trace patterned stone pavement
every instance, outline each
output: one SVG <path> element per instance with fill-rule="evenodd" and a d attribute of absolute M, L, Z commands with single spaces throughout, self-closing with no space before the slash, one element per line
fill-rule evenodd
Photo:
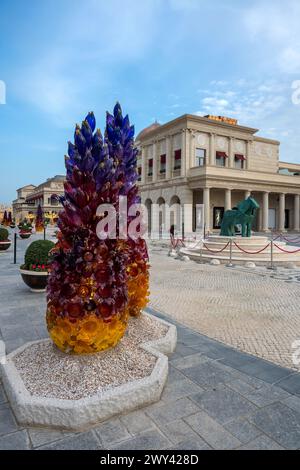
<path fill-rule="evenodd" d="M 178 323 L 178 344 L 175 352 L 170 358 L 170 371 L 167 385 L 159 402 L 134 412 L 114 418 L 82 433 L 73 433 L 47 429 L 19 427 L 0 383 L 0 449 L 140 449 L 147 450 L 174 449 L 178 450 L 221 449 L 300 449 L 300 375 L 292 371 L 238 351 Z M 0 332 L 9 352 L 27 341 L 45 337 L 47 333 L 44 325 L 45 303 L 44 294 L 32 294 L 22 282 L 15 266 L 11 264 L 12 252 L 0 256 Z M 161 263 L 155 258 L 158 254 L 152 256 L 154 283 L 154 289 L 158 289 Z M 184 270 L 184 264 L 173 260 L 160 261 L 173 269 L 165 273 L 179 272 L 177 266 Z M 176 323 L 173 316 L 183 317 L 184 311 L 179 304 L 167 319 Z M 192 273 L 191 278 L 185 270 L 181 275 L 189 280 L 191 286 L 195 285 Z M 150 313 L 163 316 L 150 308 Z M 17 252 L 20 263 L 22 253 Z M 190 269 L 200 268 L 191 264 Z M 166 287 L 163 295 L 169 295 Z M 215 304 L 222 307 L 222 301 Z M 202 306 L 202 299 L 197 305 Z"/>
<path fill-rule="evenodd" d="M 300 366 L 294 365 L 292 359 L 294 341 L 300 340 L 300 291 L 299 287 L 300 271 L 282 268 L 272 271 L 265 268 L 248 269 L 241 267 L 212 266 L 207 264 L 198 264 L 192 261 L 184 262 L 168 257 L 166 249 L 154 248 L 151 252 L 152 273 L 151 278 L 151 307 L 168 315 L 180 322 L 208 336 L 240 350 L 257 356 L 280 365 L 297 370 Z"/>

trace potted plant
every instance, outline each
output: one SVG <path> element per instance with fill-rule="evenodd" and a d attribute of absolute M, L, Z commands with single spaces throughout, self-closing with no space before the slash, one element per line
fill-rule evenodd
<path fill-rule="evenodd" d="M 49 262 L 49 254 L 53 247 L 55 246 L 54 243 L 48 240 L 37 240 L 30 244 L 26 251 L 25 256 L 24 264 L 20 268 L 20 272 L 23 280 L 28 287 L 34 292 L 44 292 L 46 288 L 48 276 Z"/>
<path fill-rule="evenodd" d="M 32 230 L 32 226 L 26 221 L 23 222 L 18 225 L 20 231 L 19 234 L 21 239 L 27 239 L 31 236 Z"/>
<path fill-rule="evenodd" d="M 5 228 L 0 228 L 0 251 L 4 251 L 10 248 L 11 242 L 8 238 L 9 234 L 8 230 Z"/>

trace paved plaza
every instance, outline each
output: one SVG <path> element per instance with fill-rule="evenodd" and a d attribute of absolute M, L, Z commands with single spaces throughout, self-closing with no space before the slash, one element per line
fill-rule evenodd
<path fill-rule="evenodd" d="M 191 262 L 186 263 L 167 258 L 165 250 L 151 253 L 152 270 L 151 303 L 148 311 L 176 324 L 178 329 L 178 342 L 176 351 L 170 358 L 170 369 L 168 383 L 159 402 L 134 412 L 110 420 L 82 433 L 73 433 L 47 429 L 19 427 L 0 384 L 0 449 L 184 449 L 300 449 L 300 373 L 234 349 L 230 345 L 264 357 L 288 364 L 288 350 L 281 351 L 281 343 L 287 347 L 288 341 L 299 336 L 296 305 L 299 299 L 297 282 L 287 283 L 282 279 L 273 279 L 267 274 L 258 275 L 220 267 L 198 265 Z M 45 294 L 32 294 L 19 277 L 18 266 L 12 265 L 12 250 L 0 256 L 0 322 L 1 336 L 9 352 L 28 341 L 48 336 L 44 321 L 45 311 Z M 20 265 L 27 241 L 23 241 L 17 258 Z"/>
<path fill-rule="evenodd" d="M 279 268 L 275 271 L 260 267 L 249 269 L 239 266 L 229 268 L 223 265 L 217 266 L 196 263 L 192 261 L 184 262 L 167 256 L 167 248 L 154 247 L 151 251 L 151 307 L 164 313 L 181 323 L 199 332 L 240 350 L 257 356 L 282 366 L 298 370 L 292 361 L 293 349 L 291 344 L 300 339 L 300 269 L 289 269 Z"/>

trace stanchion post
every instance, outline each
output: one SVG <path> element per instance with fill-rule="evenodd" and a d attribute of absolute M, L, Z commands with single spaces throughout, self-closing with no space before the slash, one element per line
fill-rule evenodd
<path fill-rule="evenodd" d="M 230 242 L 230 253 L 229 264 L 228 262 L 227 267 L 233 267 L 232 260 L 232 253 L 233 241 L 231 237 Z"/>
<path fill-rule="evenodd" d="M 270 256 L 270 264 L 269 268 L 270 270 L 274 270 L 276 269 L 274 265 L 274 245 L 273 234 L 272 232 L 271 239 Z"/>
<path fill-rule="evenodd" d="M 14 264 L 18 263 L 17 262 L 17 233 L 15 233 L 14 236 Z"/>
<path fill-rule="evenodd" d="M 273 238 L 272 236 L 271 245 L 271 251 L 270 249 L 271 255 L 271 270 L 275 269 L 274 268 L 273 255 L 274 245 Z"/>

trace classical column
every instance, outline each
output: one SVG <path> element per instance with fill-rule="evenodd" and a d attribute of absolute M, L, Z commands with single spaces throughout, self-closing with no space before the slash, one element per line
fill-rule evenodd
<path fill-rule="evenodd" d="M 207 187 L 203 189 L 203 194 L 204 214 L 205 228 L 206 234 L 209 230 L 210 232 L 210 188 Z"/>
<path fill-rule="evenodd" d="M 232 209 L 231 198 L 231 189 L 227 188 L 226 190 L 225 188 L 225 211 Z"/>
<path fill-rule="evenodd" d="M 245 199 L 248 199 L 251 195 L 251 191 L 247 190 L 245 192 L 245 197 L 244 195 Z"/>
<path fill-rule="evenodd" d="M 155 141 L 153 145 L 153 150 L 152 154 L 153 162 L 153 182 L 156 182 L 158 177 L 158 161 L 159 155 L 158 157 L 159 151 L 159 145 L 158 141 Z"/>
<path fill-rule="evenodd" d="M 234 166 L 233 148 L 234 137 L 230 137 L 229 139 L 229 143 L 228 160 L 229 160 L 228 163 L 229 168 L 233 168 Z"/>
<path fill-rule="evenodd" d="M 210 144 L 209 148 L 210 154 L 210 160 L 209 158 L 210 165 L 215 165 L 215 135 L 216 134 L 212 133 L 210 135 Z"/>
<path fill-rule="evenodd" d="M 269 229 L 269 194 L 268 192 L 264 192 L 263 194 L 263 198 L 262 217 L 262 231 L 267 232 Z"/>
<path fill-rule="evenodd" d="M 190 130 L 188 129 L 186 129 L 186 171 L 188 171 L 191 167 L 191 153 L 190 136 Z"/>
<path fill-rule="evenodd" d="M 146 151 L 145 147 L 142 147 L 141 152 L 141 183 L 144 184 L 146 183 L 146 178 L 147 164 Z"/>
<path fill-rule="evenodd" d="M 251 141 L 247 141 L 246 144 L 246 156 L 245 154 L 246 160 L 244 162 L 244 169 L 249 169 L 249 165 L 250 149 Z"/>
<path fill-rule="evenodd" d="M 151 203 L 151 239 L 159 239 L 159 206 L 157 203 L 153 203 L 152 205 Z"/>
<path fill-rule="evenodd" d="M 294 198 L 294 229 L 295 231 L 299 231 L 300 229 L 300 198 L 299 194 L 296 194 Z"/>
<path fill-rule="evenodd" d="M 186 176 L 186 169 L 187 165 L 186 158 L 186 134 L 187 130 L 185 129 L 182 130 L 182 134 L 181 155 L 181 175 L 182 177 Z"/>
<path fill-rule="evenodd" d="M 171 178 L 172 166 L 172 144 L 171 140 L 172 138 L 171 136 L 167 136 L 166 141 L 166 179 L 170 179 Z"/>
<path fill-rule="evenodd" d="M 190 168 L 192 168 L 196 166 L 195 157 L 195 135 L 193 131 L 191 130 L 190 129 L 189 140 L 189 144 L 190 150 L 189 154 L 190 160 Z"/>
<path fill-rule="evenodd" d="M 285 229 L 285 195 L 284 193 L 280 193 L 279 198 L 279 221 L 278 228 L 280 232 L 283 232 Z"/>

